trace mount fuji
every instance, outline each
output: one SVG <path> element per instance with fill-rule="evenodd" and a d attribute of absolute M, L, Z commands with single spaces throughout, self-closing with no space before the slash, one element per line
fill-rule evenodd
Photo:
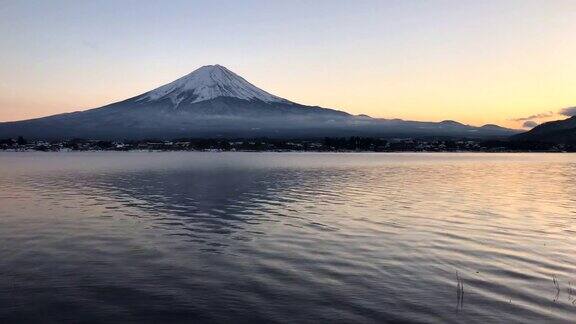
<path fill-rule="evenodd" d="M 200 68 L 172 82 L 132 98 L 94 109 L 22 121 L 0 123 L 0 138 L 22 136 L 34 139 L 55 139 L 78 138 L 105 139 L 131 139 L 193 137 L 311 137 L 336 136 L 439 136 L 480 137 L 513 135 L 514 131 L 493 125 L 474 127 L 451 121 L 436 123 L 372 118 L 364 115 L 355 116 L 342 111 L 314 106 L 302 105 L 271 94 L 255 86 L 240 76 L 220 65 L 208 65 Z"/>

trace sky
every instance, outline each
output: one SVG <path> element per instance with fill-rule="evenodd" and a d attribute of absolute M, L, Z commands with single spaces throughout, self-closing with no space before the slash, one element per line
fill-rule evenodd
<path fill-rule="evenodd" d="M 544 121 L 565 118 L 576 104 L 576 0 L 436 0 L 390 0 L 242 1 L 166 1 L 122 0 L 118 1 L 0 0 L 0 122 L 27 119 L 60 113 L 94 108 L 140 94 L 180 77 L 203 65 L 218 64 L 225 66 L 268 92 L 299 103 L 339 109 L 355 114 L 367 114 L 374 117 L 429 121 L 454 120 L 473 125 L 493 123 L 516 128 L 531 127 Z"/>

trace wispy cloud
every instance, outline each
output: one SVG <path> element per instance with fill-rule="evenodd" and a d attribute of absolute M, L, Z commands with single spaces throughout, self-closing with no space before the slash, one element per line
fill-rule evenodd
<path fill-rule="evenodd" d="M 97 43 L 88 40 L 84 40 L 81 42 L 83 46 L 95 51 L 99 50 L 99 47 Z"/>
<path fill-rule="evenodd" d="M 538 114 L 531 115 L 531 116 L 516 118 L 510 120 L 515 121 L 519 121 L 517 122 L 524 121 L 531 121 L 534 119 L 539 119 L 546 118 L 554 116 L 554 112 L 550 111 L 547 112 Z"/>
<path fill-rule="evenodd" d="M 538 126 L 538 123 L 534 121 L 530 120 L 526 121 L 522 124 L 523 129 L 524 128 L 530 129 L 535 127 Z"/>
<path fill-rule="evenodd" d="M 568 108 L 564 108 L 559 111 L 559 114 L 566 116 L 571 116 L 569 117 L 576 116 L 576 107 L 566 107 Z"/>

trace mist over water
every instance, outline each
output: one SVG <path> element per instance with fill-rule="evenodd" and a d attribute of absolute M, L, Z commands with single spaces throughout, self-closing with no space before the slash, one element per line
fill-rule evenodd
<path fill-rule="evenodd" d="M 116 153 L 0 153 L 0 322 L 129 322 L 323 322 L 338 323 L 400 321 L 415 322 L 519 322 L 572 322 L 576 316 L 576 183 L 576 154 L 426 154 Z"/>

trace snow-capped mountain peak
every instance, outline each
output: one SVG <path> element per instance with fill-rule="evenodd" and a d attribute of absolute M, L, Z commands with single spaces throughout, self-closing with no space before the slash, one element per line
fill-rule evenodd
<path fill-rule="evenodd" d="M 220 65 L 209 65 L 201 67 L 187 75 L 161 87 L 155 89 L 143 95 L 139 100 L 155 101 L 166 99 L 170 99 L 176 108 L 183 100 L 191 100 L 188 102 L 195 103 L 213 99 L 219 97 L 231 97 L 246 100 L 259 100 L 268 103 L 291 103 L 290 101 L 273 95 L 255 86 L 233 72 Z"/>

